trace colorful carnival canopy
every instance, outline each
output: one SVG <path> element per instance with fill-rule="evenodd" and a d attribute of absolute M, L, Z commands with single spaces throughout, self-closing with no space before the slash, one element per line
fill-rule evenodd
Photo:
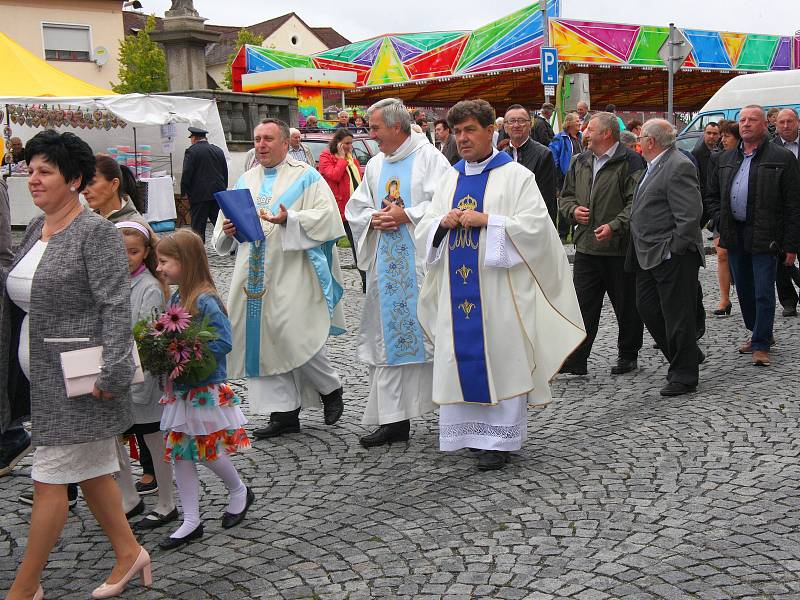
<path fill-rule="evenodd" d="M 57 96 L 106 96 L 114 93 L 112 91 L 95 86 L 61 71 L 24 48 L 4 34 L 0 32 L 0 56 L 2 56 L 2 78 L 0 78 L 0 96 L 52 97 Z"/>
<path fill-rule="evenodd" d="M 539 51 L 544 39 L 543 15 L 538 2 L 470 32 L 466 30 L 384 35 L 308 56 L 249 46 L 242 49 L 233 64 L 234 90 L 240 90 L 242 74 L 296 67 L 349 71 L 356 74 L 356 89 L 347 93 L 349 103 L 367 102 L 394 95 L 418 104 L 449 104 L 467 97 L 482 97 L 497 105 L 541 100 L 544 91 L 538 81 Z M 560 0 L 547 0 L 549 44 L 558 48 L 561 69 L 564 73 L 589 72 L 593 105 L 611 102 L 628 109 L 661 110 L 666 106 L 666 71 L 657 51 L 668 35 L 668 27 L 594 22 L 560 18 Z M 795 56 L 800 56 L 800 40 L 785 36 L 682 29 L 694 48 L 676 78 L 675 110 L 696 110 L 721 84 L 739 73 L 790 69 L 792 43 L 796 48 Z"/>

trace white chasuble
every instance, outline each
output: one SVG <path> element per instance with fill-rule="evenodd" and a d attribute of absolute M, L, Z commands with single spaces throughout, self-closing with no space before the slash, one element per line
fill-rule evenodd
<path fill-rule="evenodd" d="M 525 438 L 527 429 L 526 403 L 544 405 L 551 401 L 550 382 L 564 361 L 586 336 L 565 252 L 531 172 L 513 162 L 492 169 L 488 175 L 483 200 L 483 211 L 489 215 L 489 223 L 478 236 L 478 262 L 483 343 L 489 403 L 464 402 L 454 344 L 453 319 L 460 315 L 451 305 L 451 286 L 447 236 L 434 248 L 435 234 L 443 217 L 451 210 L 459 177 L 466 176 L 453 169 L 442 181 L 416 232 L 418 245 L 425 244 L 428 269 L 419 299 L 418 314 L 421 325 L 434 344 L 433 402 L 440 405 L 440 440 L 443 451 L 467 447 L 506 450 L 518 449 Z"/>
<path fill-rule="evenodd" d="M 261 221 L 267 238 L 259 243 L 240 243 L 221 232 L 225 214 L 219 213 L 212 242 L 219 255 L 225 255 L 238 246 L 227 305 L 235 345 L 228 357 L 228 373 L 231 378 L 271 376 L 288 373 L 306 363 L 321 351 L 330 333 L 344 332 L 344 317 L 341 302 L 341 274 L 334 242 L 345 233 L 334 198 L 327 184 L 315 170 L 304 163 L 288 158 L 275 168 L 254 167 L 241 176 L 235 187 L 249 189 L 257 209 L 277 214 L 281 203 L 288 209 L 288 220 L 283 226 Z"/>

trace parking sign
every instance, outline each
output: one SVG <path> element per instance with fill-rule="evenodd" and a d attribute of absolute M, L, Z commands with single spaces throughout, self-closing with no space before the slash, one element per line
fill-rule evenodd
<path fill-rule="evenodd" d="M 558 84 L 558 55 L 556 47 L 541 47 L 540 52 L 541 82 L 544 85 L 554 86 Z"/>

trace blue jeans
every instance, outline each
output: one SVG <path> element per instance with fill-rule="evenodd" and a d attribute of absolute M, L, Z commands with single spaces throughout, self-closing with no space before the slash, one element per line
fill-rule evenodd
<path fill-rule="evenodd" d="M 728 249 L 729 264 L 735 281 L 736 291 L 746 328 L 752 332 L 751 341 L 753 351 L 769 351 L 773 335 L 773 327 L 775 311 L 775 285 L 777 265 L 777 256 L 772 253 L 749 253 L 741 250 L 744 246 L 742 232 L 744 227 L 738 227 L 739 232 L 736 249 Z"/>

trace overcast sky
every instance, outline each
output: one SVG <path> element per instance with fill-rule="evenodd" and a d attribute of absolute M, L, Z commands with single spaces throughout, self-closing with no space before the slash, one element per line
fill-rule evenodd
<path fill-rule="evenodd" d="M 195 9 L 212 24 L 243 26 L 274 18 L 292 10 L 311 26 L 331 26 L 353 42 L 381 34 L 437 30 L 474 29 L 534 2 L 530 0 L 438 0 L 434 2 L 387 2 L 374 12 L 369 10 L 380 4 L 358 0 L 340 3 L 329 0 L 300 0 L 291 4 L 267 2 L 263 0 L 194 0 Z M 756 33 L 790 34 L 800 28 L 800 0 L 562 0 L 562 17 L 569 18 L 635 24 L 666 25 L 671 21 L 681 27 Z M 144 12 L 161 16 L 171 5 L 170 0 L 142 0 Z"/>

